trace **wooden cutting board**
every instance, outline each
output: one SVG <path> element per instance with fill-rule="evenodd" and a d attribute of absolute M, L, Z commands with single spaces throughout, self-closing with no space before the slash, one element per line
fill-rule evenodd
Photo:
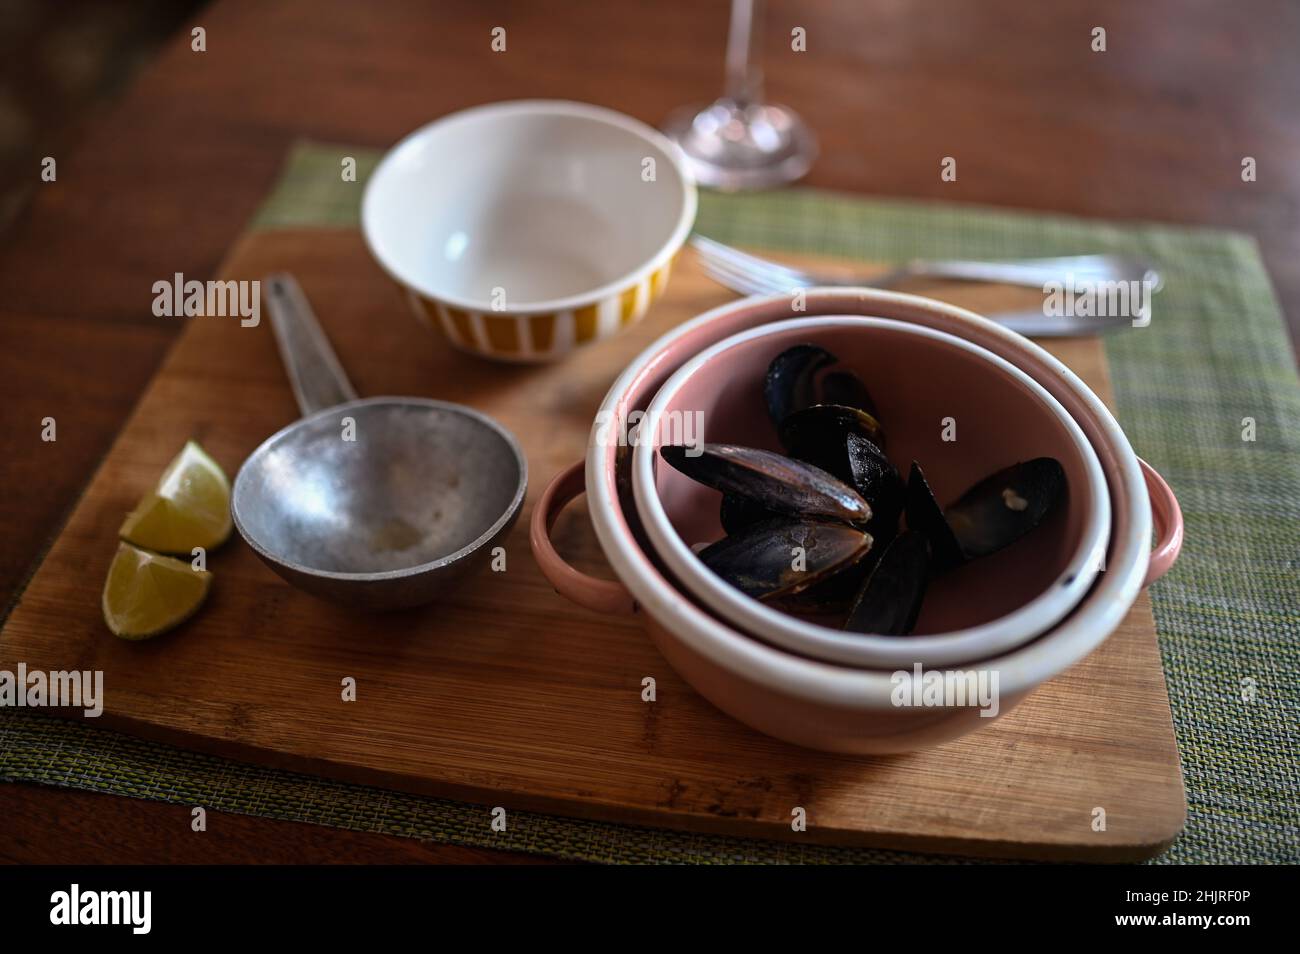
<path fill-rule="evenodd" d="M 674 674 L 633 620 L 597 616 L 576 608 L 552 591 L 530 558 L 526 530 L 532 505 L 555 472 L 584 454 L 593 413 L 618 371 L 665 329 L 731 298 L 683 255 L 666 298 L 641 324 L 556 366 L 518 367 L 490 363 L 452 351 L 414 320 L 351 230 L 252 233 L 234 248 L 221 277 L 252 280 L 285 269 L 300 278 L 360 395 L 413 394 L 465 402 L 496 416 L 523 441 L 532 473 L 527 504 L 507 544 L 507 571 L 477 576 L 444 603 L 395 615 L 366 616 L 317 601 L 291 588 L 265 568 L 237 537 L 208 558 L 216 582 L 200 615 L 169 635 L 141 644 L 112 638 L 100 618 L 100 592 L 121 520 L 188 438 L 198 439 L 232 475 L 253 447 L 298 414 L 268 324 L 246 329 L 229 318 L 183 318 L 187 325 L 0 634 L 0 668 L 104 670 L 103 725 L 212 753 L 360 782 L 472 801 L 497 806 L 730 834 L 988 855 L 1115 860 L 1149 857 L 1181 830 L 1186 808 L 1179 761 L 1149 603 L 1144 595 L 1104 646 L 986 729 L 933 750 L 897 757 L 842 757 L 803 750 L 760 735 L 717 711 Z M 588 522 L 576 506 L 556 526 L 559 548 L 586 570 L 608 574 Z M 1048 346 L 1108 400 L 1110 391 L 1101 343 L 1078 338 Z M 986 311 L 1034 305 L 1033 291 L 946 286 L 916 289 Z M 795 805 L 807 810 L 807 832 L 790 830 Z M 645 676 L 658 680 L 657 702 L 640 699 Z M 357 700 L 342 701 L 343 678 L 356 679 Z M 1097 808 L 1105 810 L 1105 831 L 1093 830 Z"/>

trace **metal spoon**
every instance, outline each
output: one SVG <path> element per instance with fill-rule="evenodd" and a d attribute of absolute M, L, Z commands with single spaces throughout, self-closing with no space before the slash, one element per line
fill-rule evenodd
<path fill-rule="evenodd" d="M 518 516 L 526 490 L 527 462 L 514 436 L 491 418 L 462 405 L 410 396 L 358 399 L 297 282 L 289 274 L 275 274 L 264 280 L 273 331 L 303 417 L 263 442 L 244 463 L 235 479 L 231 503 L 234 526 L 259 557 L 288 582 L 314 595 L 364 609 L 379 610 L 415 606 L 437 598 L 459 577 L 486 562 Z"/>

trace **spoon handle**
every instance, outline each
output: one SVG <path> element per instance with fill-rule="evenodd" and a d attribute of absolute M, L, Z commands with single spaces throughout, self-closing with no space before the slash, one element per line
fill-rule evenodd
<path fill-rule="evenodd" d="M 267 291 L 271 323 L 278 347 L 301 412 L 305 417 L 322 409 L 355 400 L 357 396 L 301 288 L 289 273 L 276 273 L 266 277 L 263 283 Z"/>

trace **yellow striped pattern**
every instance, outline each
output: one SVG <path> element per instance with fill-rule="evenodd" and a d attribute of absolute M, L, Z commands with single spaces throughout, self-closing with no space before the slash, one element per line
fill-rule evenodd
<path fill-rule="evenodd" d="M 521 315 L 508 312 L 473 312 L 447 305 L 439 300 L 408 290 L 406 297 L 419 319 L 442 334 L 456 347 L 491 358 L 519 362 L 544 362 L 564 356 L 579 345 L 608 337 L 639 320 L 665 290 L 673 262 L 670 260 L 627 288 L 611 296 L 576 309 L 547 313 Z"/>

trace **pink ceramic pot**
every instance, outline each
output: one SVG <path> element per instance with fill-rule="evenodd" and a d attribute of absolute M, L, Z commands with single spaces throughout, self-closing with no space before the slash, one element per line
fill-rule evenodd
<path fill-rule="evenodd" d="M 1026 339 L 968 311 L 928 299 L 878 290 L 810 289 L 803 310 L 795 314 L 789 296 L 744 299 L 716 308 L 667 334 L 633 361 L 610 389 L 597 417 L 587 458 L 555 476 L 534 510 L 529 542 L 543 572 L 561 594 L 587 608 L 603 612 L 639 612 L 654 643 L 681 676 L 720 709 L 763 733 L 810 748 L 849 753 L 899 753 L 935 745 L 980 727 L 991 709 L 971 706 L 898 705 L 904 683 L 888 672 L 849 669 L 803 658 L 758 641 L 723 624 L 681 594 L 638 545 L 619 498 L 618 463 L 627 468 L 630 456 L 610 435 L 612 424 L 647 406 L 671 373 L 703 349 L 736 333 L 771 321 L 821 315 L 871 315 L 911 322 L 962 336 L 1015 364 L 1045 388 L 1068 410 L 1092 443 L 1106 476 L 1114 520 L 1106 569 L 1091 592 L 1063 622 L 1034 642 L 979 664 L 985 675 L 997 674 L 997 714 L 1005 713 L 1038 685 L 1082 659 L 1109 636 L 1125 616 L 1141 588 L 1168 571 L 1182 547 L 1182 519 L 1176 500 L 1164 481 L 1136 457 L 1118 424 L 1096 395 L 1064 365 Z M 592 578 L 569 567 L 554 550 L 547 535 L 560 509 L 586 488 L 594 529 L 619 581 Z M 1159 541 L 1151 551 L 1153 513 Z"/>
<path fill-rule="evenodd" d="M 776 322 L 748 330 L 704 350 L 681 367 L 657 393 L 643 422 L 633 455 L 633 486 L 637 512 L 650 542 L 675 579 L 714 612 L 740 630 L 802 655 L 841 665 L 888 670 L 953 666 L 996 656 L 1045 633 L 1076 606 L 1091 587 L 1110 541 L 1111 514 L 1105 474 L 1088 438 L 1057 400 L 1016 366 L 963 339 L 913 323 L 857 316 L 808 318 Z M 1067 485 L 1046 524 L 1001 552 L 947 572 L 930 583 L 913 637 L 907 638 L 852 633 L 799 618 L 740 593 L 703 565 L 690 547 L 721 538 L 719 493 L 656 461 L 656 448 L 663 442 L 683 443 L 684 421 L 702 430 L 688 439 L 729 442 L 781 451 L 774 427 L 764 410 L 763 390 L 767 369 L 774 356 L 800 343 L 821 346 L 839 359 L 836 368 L 852 370 L 868 385 L 886 431 L 888 456 L 905 480 L 911 461 L 920 461 L 940 503 L 949 503 L 964 489 L 1004 466 L 1045 455 L 1062 463 Z M 945 440 L 944 419 L 951 418 L 956 439 Z"/>

